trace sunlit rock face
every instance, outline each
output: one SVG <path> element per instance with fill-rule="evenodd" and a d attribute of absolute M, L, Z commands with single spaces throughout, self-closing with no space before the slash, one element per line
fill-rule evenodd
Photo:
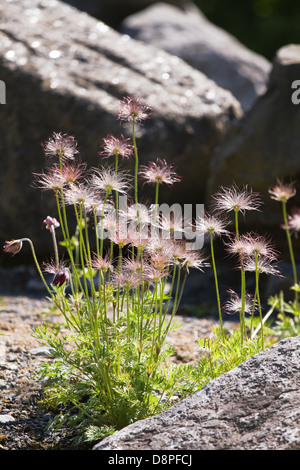
<path fill-rule="evenodd" d="M 282 218 L 281 205 L 271 199 L 268 190 L 276 183 L 277 179 L 285 181 L 293 181 L 299 185 L 300 179 L 300 162 L 299 158 L 300 148 L 299 132 L 300 120 L 299 82 L 300 72 L 300 46 L 290 44 L 279 49 L 274 59 L 266 93 L 259 98 L 251 109 L 237 125 L 233 126 L 225 141 L 211 159 L 211 170 L 208 185 L 208 193 L 213 192 L 220 184 L 229 185 L 234 179 L 238 185 L 246 183 L 262 193 L 264 200 L 264 209 L 259 219 L 267 225 L 281 225 Z M 289 210 L 300 205 L 299 193 L 289 201 Z"/>
<path fill-rule="evenodd" d="M 102 22 L 57 0 L 20 0 L 12 2 L 6 0 L 0 4 L 1 31 L 0 36 L 0 79 L 6 83 L 6 104 L 1 106 L 0 145 L 2 164 L 0 179 L 0 202 L 1 216 L 0 237 L 5 240 L 29 235 L 44 252 L 49 241 L 46 232 L 39 229 L 46 216 L 56 216 L 52 195 L 48 192 L 41 193 L 32 187 L 32 172 L 40 172 L 47 163 L 41 148 L 41 142 L 47 139 L 54 131 L 73 135 L 78 140 L 79 158 L 94 166 L 101 164 L 99 153 L 101 141 L 108 133 L 130 135 L 130 127 L 117 120 L 119 101 L 126 95 L 142 97 L 154 110 L 150 119 L 137 129 L 137 140 L 141 162 L 161 157 L 176 164 L 178 173 L 182 175 L 182 181 L 168 197 L 174 202 L 203 203 L 210 159 L 214 148 L 219 144 L 236 118 L 242 115 L 240 105 L 230 92 L 226 91 L 178 58 L 156 48 L 143 44 L 115 31 Z"/>
<path fill-rule="evenodd" d="M 163 3 L 154 4 L 150 7 L 128 17 L 121 23 L 120 30 L 134 38 L 162 49 L 181 58 L 196 69 L 202 72 L 223 88 L 229 90 L 239 101 L 244 111 L 250 109 L 257 98 L 266 91 L 271 65 L 268 60 L 250 50 L 227 32 L 213 24 L 196 8 L 182 9 Z"/>
<path fill-rule="evenodd" d="M 193 395 L 189 396 L 160 414 L 134 423 L 106 438 L 94 446 L 94 450 L 136 451 L 141 450 L 161 451 L 190 450 L 299 450 L 300 438 L 300 416 L 296 405 L 299 401 L 299 350 L 300 340 L 299 336 L 285 339 L 250 358 L 233 370 L 213 380 Z"/>

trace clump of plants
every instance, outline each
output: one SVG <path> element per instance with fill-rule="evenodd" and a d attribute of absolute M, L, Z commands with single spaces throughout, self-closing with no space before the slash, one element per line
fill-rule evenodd
<path fill-rule="evenodd" d="M 53 249 L 53 258 L 42 265 L 38 261 L 33 243 L 28 237 L 5 242 L 4 251 L 16 255 L 27 242 L 30 246 L 34 261 L 53 307 L 60 312 L 64 321 L 61 325 L 44 324 L 33 332 L 41 342 L 51 348 L 51 358 L 41 366 L 40 375 L 45 382 L 42 404 L 57 411 L 56 425 L 64 423 L 75 425 L 83 440 L 95 441 L 135 421 L 157 413 L 200 388 L 213 378 L 232 369 L 249 357 L 265 348 L 268 334 L 267 320 L 276 307 L 280 309 L 277 333 L 281 338 L 284 332 L 299 334 L 299 290 L 290 234 L 290 230 L 299 231 L 299 213 L 287 218 L 285 202 L 279 194 L 279 187 L 284 191 L 281 182 L 272 191 L 272 195 L 283 203 L 284 227 L 286 231 L 294 270 L 295 300 L 293 304 L 284 302 L 282 297 L 273 298 L 270 311 L 263 317 L 260 295 L 260 275 L 280 275 L 276 263 L 279 255 L 268 238 L 252 233 L 240 234 L 239 216 L 249 210 L 259 210 L 261 203 L 259 195 L 246 188 L 222 188 L 213 197 L 212 214 L 206 212 L 187 224 L 173 216 L 167 217 L 159 207 L 160 185 L 172 185 L 181 181 L 173 165 L 161 158 L 140 166 L 135 127 L 150 117 L 152 109 L 140 99 L 126 97 L 120 102 L 119 119 L 131 123 L 131 138 L 108 135 L 102 142 L 99 167 L 90 169 L 78 159 L 78 146 L 75 137 L 54 133 L 42 146 L 49 165 L 44 172 L 35 175 L 35 183 L 40 189 L 53 191 L 58 214 L 45 217 L 42 227 L 48 230 Z M 216 307 L 219 317 L 219 327 L 213 329 L 211 337 L 199 340 L 199 359 L 196 364 L 174 364 L 170 359 L 174 351 L 167 341 L 168 332 L 177 327 L 176 318 L 186 280 L 191 269 L 205 270 L 213 268 L 216 293 Z M 214 246 L 214 237 L 222 237 L 227 253 L 236 257 L 241 276 L 240 292 L 229 291 L 229 300 L 221 306 Z M 223 312 L 238 313 L 240 328 L 229 332 L 223 327 Z M 140 180 L 153 187 L 153 205 L 140 204 Z M 209 254 L 205 254 L 203 248 L 189 242 L 193 236 L 203 239 L 208 236 Z M 247 293 L 246 272 L 255 273 L 255 293 Z M 123 170 L 122 160 L 132 160 L 132 172 Z M 54 277 L 49 285 L 43 273 L 51 273 Z M 234 226 L 233 231 L 228 230 L 231 215 Z"/>

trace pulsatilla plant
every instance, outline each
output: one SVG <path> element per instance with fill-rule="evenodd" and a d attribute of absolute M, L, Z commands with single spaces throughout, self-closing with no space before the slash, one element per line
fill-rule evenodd
<path fill-rule="evenodd" d="M 193 268 L 201 270 L 208 265 L 201 251 L 192 252 L 187 249 L 184 239 L 175 239 L 172 229 L 167 238 L 163 215 L 158 211 L 160 185 L 175 185 L 180 179 L 173 166 L 161 158 L 140 167 L 134 128 L 149 117 L 152 110 L 141 100 L 128 97 L 120 102 L 119 120 L 131 122 L 132 138 L 109 136 L 104 137 L 99 154 L 105 164 L 89 169 L 86 164 L 79 161 L 78 143 L 72 136 L 54 133 L 42 146 L 48 165 L 43 172 L 34 175 L 35 187 L 53 192 L 58 213 L 54 216 L 46 216 L 41 228 L 48 230 L 53 249 L 53 259 L 43 264 L 39 264 L 32 241 L 28 237 L 5 242 L 4 251 L 16 255 L 25 243 L 29 243 L 36 266 L 53 305 L 63 316 L 66 329 L 45 324 L 35 330 L 35 334 L 41 342 L 51 347 L 52 360 L 44 364 L 40 372 L 42 377 L 48 379 L 43 401 L 49 406 L 57 407 L 74 421 L 76 416 L 99 429 L 117 429 L 159 411 L 166 406 L 175 391 L 190 390 L 195 381 L 185 380 L 185 373 L 165 363 L 173 350 L 165 343 L 168 332 L 175 327 L 174 317 L 178 308 L 189 269 Z M 139 177 L 154 188 L 155 205 L 150 207 L 141 204 L 138 197 Z M 122 159 L 133 160 L 133 175 L 121 168 Z M 45 273 L 52 274 L 53 278 L 50 284 L 45 280 Z M 164 238 L 160 237 L 162 224 L 164 228 Z M 107 164 L 108 159 L 113 159 L 112 164 Z M 70 216 L 76 223 L 70 224 Z"/>
<path fill-rule="evenodd" d="M 213 197 L 212 213 L 205 213 L 188 224 L 179 214 L 164 213 L 159 205 L 160 186 L 172 185 L 181 181 L 173 165 L 161 158 L 140 166 L 135 130 L 153 111 L 141 99 L 126 97 L 120 103 L 118 120 L 131 123 L 131 137 L 109 135 L 103 139 L 99 154 L 102 163 L 94 169 L 79 161 L 78 145 L 73 136 L 54 133 L 42 146 L 48 165 L 43 172 L 34 175 L 35 187 L 52 192 L 56 202 L 57 214 L 45 217 L 40 226 L 48 231 L 53 251 L 53 259 L 40 265 L 32 242 L 28 237 L 4 242 L 4 251 L 15 256 L 28 242 L 36 266 L 52 304 L 62 315 L 64 326 L 44 324 L 33 332 L 42 343 L 51 347 L 51 359 L 40 368 L 41 379 L 46 379 L 42 403 L 59 411 L 55 423 L 75 424 L 86 440 L 96 440 L 139 419 L 158 413 L 177 399 L 194 392 L 210 380 L 236 366 L 244 360 L 265 347 L 265 323 L 279 301 L 273 298 L 271 310 L 263 318 L 259 281 L 262 274 L 279 275 L 276 265 L 278 254 L 270 240 L 255 233 L 240 234 L 239 216 L 250 210 L 258 211 L 261 204 L 259 195 L 244 187 L 221 188 Z M 168 333 L 177 326 L 175 318 L 190 269 L 204 270 L 210 266 L 213 270 L 220 326 L 214 329 L 210 340 L 200 340 L 199 359 L 196 364 L 176 365 L 169 360 L 174 351 L 167 342 Z M 221 305 L 214 247 L 214 237 L 223 238 L 226 252 L 236 258 L 241 275 L 241 288 L 239 294 L 229 288 L 229 300 Z M 299 212 L 287 217 L 285 202 L 294 195 L 294 189 L 279 184 L 270 192 L 273 198 L 282 202 L 284 221 L 294 274 L 295 303 L 293 312 L 299 312 L 298 296 L 299 288 L 290 234 L 300 231 Z M 222 312 L 239 315 L 240 329 L 229 333 L 223 326 Z M 139 196 L 140 180 L 152 188 L 154 205 L 141 204 Z M 203 253 L 200 247 L 186 242 L 195 234 L 202 239 L 209 237 L 210 261 Z M 246 284 L 247 271 L 255 273 L 255 291 L 249 294 Z M 132 173 L 123 169 L 123 160 L 132 161 Z M 230 220 L 224 218 L 233 213 L 233 232 L 229 231 Z M 254 314 L 258 311 L 260 323 L 254 323 Z M 44 273 L 53 275 L 49 284 Z M 245 314 L 250 315 L 250 322 L 246 321 Z M 294 330 L 295 323 L 288 325 Z"/>

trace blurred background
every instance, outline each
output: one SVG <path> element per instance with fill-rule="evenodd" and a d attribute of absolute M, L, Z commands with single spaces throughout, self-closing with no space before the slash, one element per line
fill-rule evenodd
<path fill-rule="evenodd" d="M 296 43 L 300 43 L 300 2 L 296 0 L 194 0 L 195 3 L 210 21 L 229 32 L 247 46 L 247 47 L 271 60 L 273 59 L 276 51 L 285 44 Z"/>

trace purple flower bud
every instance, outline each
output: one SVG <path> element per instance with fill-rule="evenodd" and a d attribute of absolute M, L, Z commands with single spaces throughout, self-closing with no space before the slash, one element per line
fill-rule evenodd
<path fill-rule="evenodd" d="M 22 240 L 21 240 L 17 239 L 19 240 L 5 241 L 5 243 L 3 249 L 4 252 L 7 253 L 11 253 L 12 255 L 13 256 L 19 252 L 21 250 L 22 246 Z"/>
<path fill-rule="evenodd" d="M 51 233 L 53 228 L 55 228 L 54 229 L 60 226 L 59 222 L 56 219 L 49 216 L 47 216 L 47 218 L 43 221 L 42 226 L 43 228 L 45 225 L 46 229 L 50 230 Z"/>
<path fill-rule="evenodd" d="M 60 287 L 65 284 L 68 285 L 69 281 L 69 271 L 67 268 L 63 268 L 57 272 L 54 277 L 52 283 L 55 287 L 56 286 Z"/>

